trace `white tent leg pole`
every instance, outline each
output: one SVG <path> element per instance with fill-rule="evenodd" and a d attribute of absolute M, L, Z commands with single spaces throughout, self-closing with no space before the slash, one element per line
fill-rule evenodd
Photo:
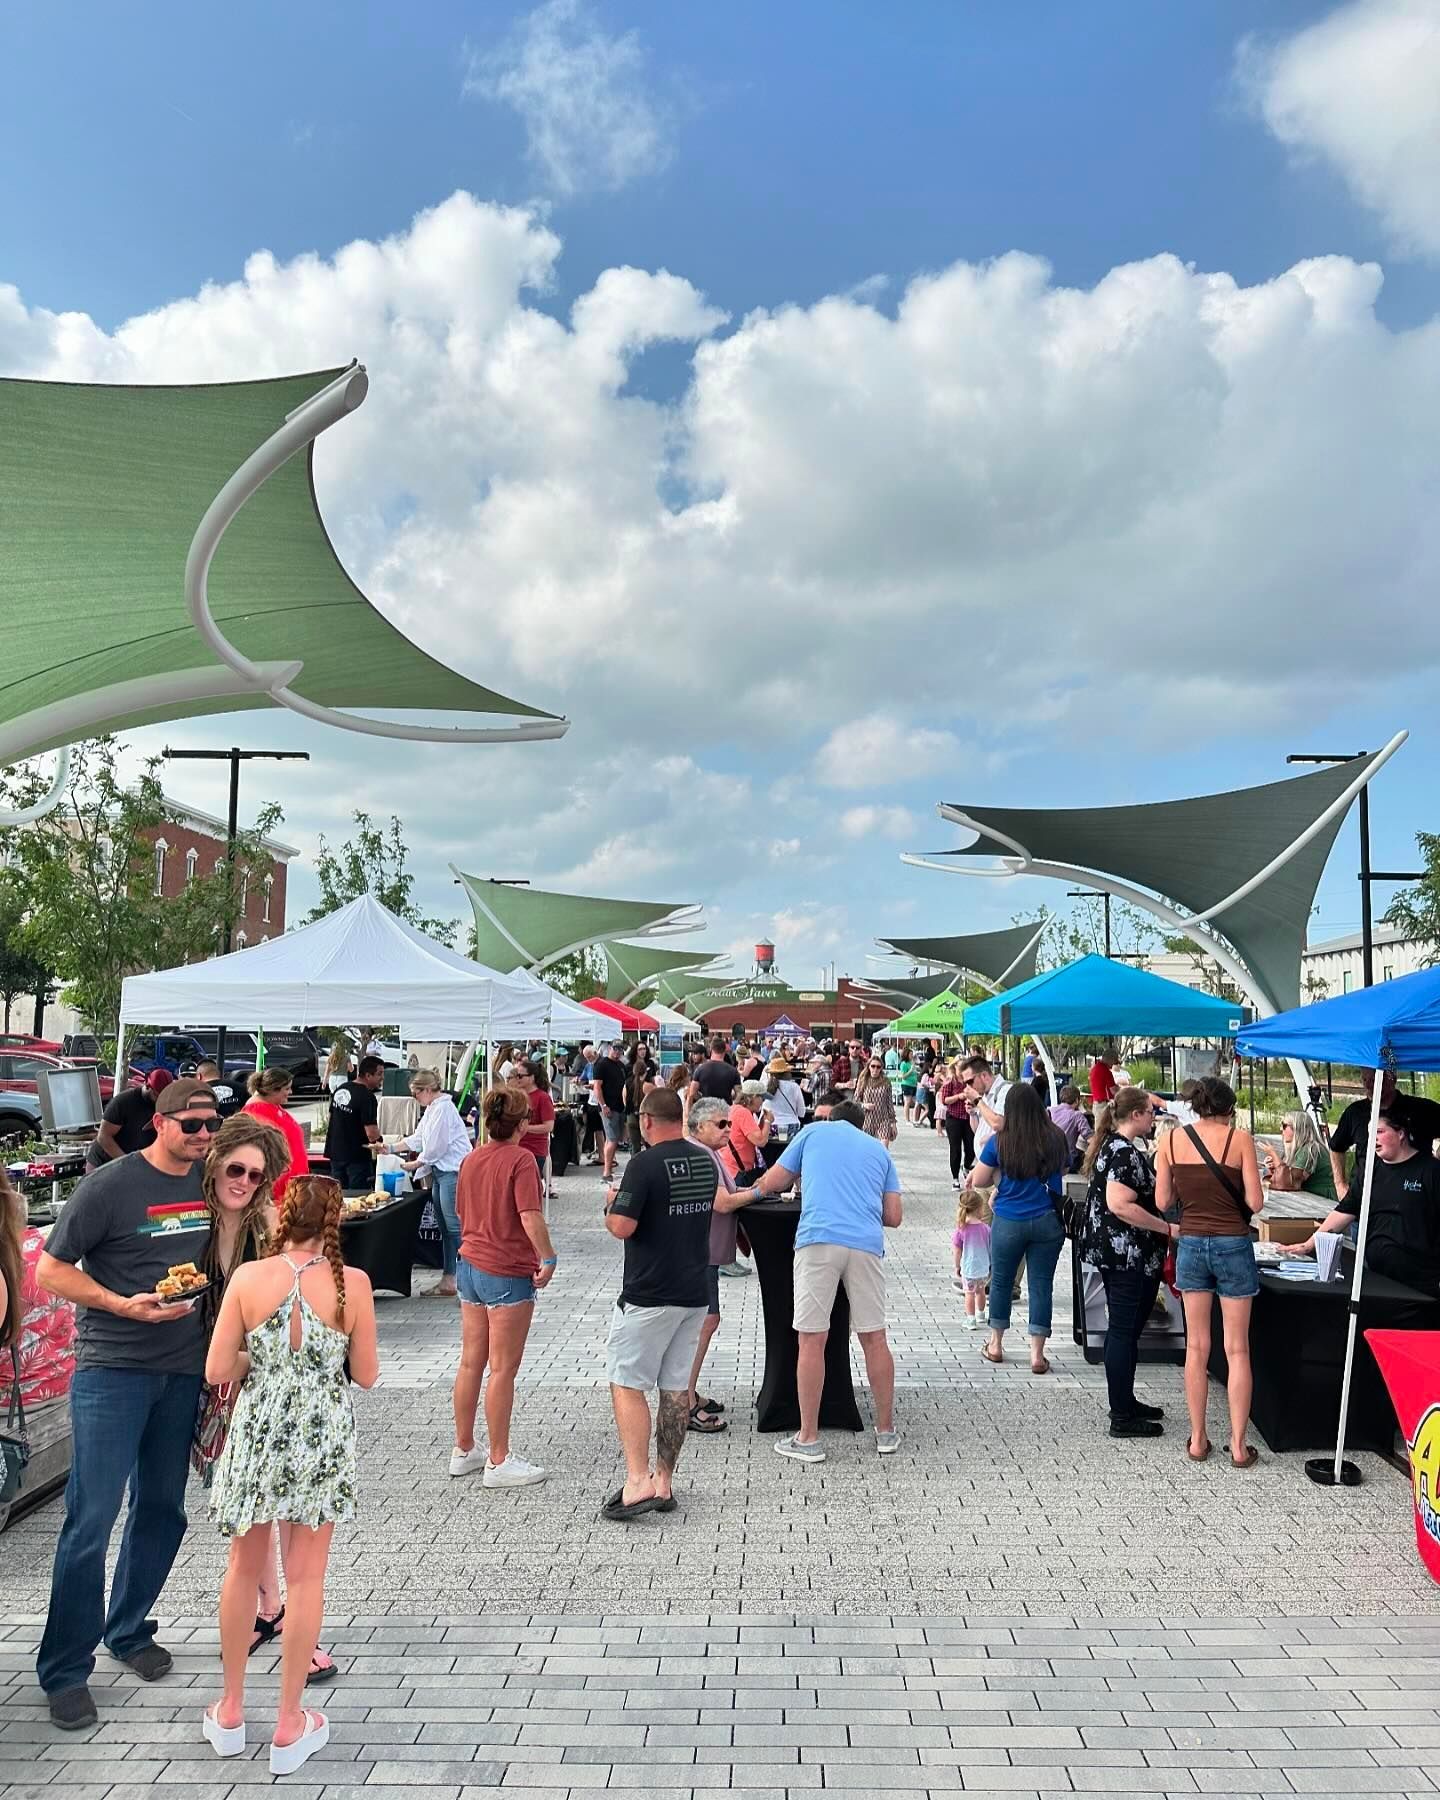
<path fill-rule="evenodd" d="M 1376 1068 L 1371 1103 L 1369 1130 L 1352 1285 L 1336 1447 L 1333 1472 L 1336 1485 L 1340 1483 L 1358 1324 L 1358 1313 L 1362 1290 L 1365 1252 L 1372 1199 L 1376 1133 L 1382 1104 L 1383 1072 Z"/>
<path fill-rule="evenodd" d="M 1058 1105 L 1058 1083 L 1057 1070 L 1053 1059 L 1043 1038 L 1036 1034 L 1032 1034 L 1032 1040 L 1035 1044 L 1048 1077 L 1049 1087 L 1049 1106 Z"/>
<path fill-rule="evenodd" d="M 127 1035 L 127 1023 L 122 1016 L 117 1027 L 117 1036 L 113 1092 L 117 1097 L 128 1087 L 127 1070 L 125 1059 L 125 1047 Z"/>

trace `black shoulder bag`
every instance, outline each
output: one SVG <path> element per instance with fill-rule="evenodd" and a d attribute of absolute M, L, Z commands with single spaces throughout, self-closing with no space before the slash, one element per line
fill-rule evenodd
<path fill-rule="evenodd" d="M 21 1487 L 24 1470 L 29 1460 L 30 1448 L 21 1393 L 18 1349 L 12 1344 L 10 1353 L 13 1379 L 13 1387 L 4 1427 L 0 1432 L 0 1503 L 12 1501 Z"/>
<path fill-rule="evenodd" d="M 1194 1126 L 1188 1125 L 1183 1128 L 1205 1164 L 1240 1211 L 1244 1224 L 1244 1234 L 1248 1236 L 1253 1215 L 1245 1199 L 1243 1187 L 1237 1189 L 1224 1165 L 1217 1163 L 1203 1142 Z"/>

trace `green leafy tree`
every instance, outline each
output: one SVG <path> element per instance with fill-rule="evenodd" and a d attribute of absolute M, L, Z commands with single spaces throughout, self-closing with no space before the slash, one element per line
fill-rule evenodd
<path fill-rule="evenodd" d="M 0 871 L 0 1000 L 3 1004 L 4 1029 L 9 1032 L 12 1022 L 12 1009 L 16 1000 L 25 995 L 46 996 L 54 985 L 52 971 L 27 946 L 22 935 L 28 909 L 26 880 L 23 868 L 15 864 Z"/>
<path fill-rule="evenodd" d="M 1076 900 L 1069 913 L 1047 915 L 1045 931 L 1037 947 L 1037 969 L 1042 971 L 1064 966 L 1089 954 L 1104 954 L 1106 936 L 1103 898 L 1099 895 L 1086 895 Z M 1150 915 L 1124 901 L 1112 900 L 1110 911 L 1111 957 L 1132 960 L 1161 948 L 1164 941 L 1157 922 Z M 1013 916 L 1012 924 L 1037 924 L 1043 915 L 1038 912 Z"/>
<path fill-rule="evenodd" d="M 252 829 L 237 836 L 233 863 L 191 879 L 179 895 L 156 894 L 154 837 L 175 820 L 159 784 L 159 759 L 150 760 L 132 785 L 120 780 L 115 740 L 105 738 L 78 745 L 72 753 L 72 780 L 63 802 L 43 819 L 6 833 L 4 849 L 23 881 L 23 919 L 14 932 L 16 944 L 65 984 L 64 998 L 105 1036 L 118 1025 L 121 985 L 128 974 L 207 958 L 220 950 L 226 923 L 238 919 L 240 894 L 246 872 L 269 861 L 261 840 L 281 819 L 278 807 L 266 807 Z M 9 782 L 7 799 L 22 799 L 33 782 Z"/>
<path fill-rule="evenodd" d="M 413 899 L 414 879 L 408 868 L 409 853 L 399 817 L 392 815 L 387 829 L 379 826 L 366 811 L 356 810 L 353 816 L 356 830 L 353 836 L 334 849 L 321 834 L 315 868 L 321 896 L 303 922 L 307 924 L 324 917 L 365 894 L 371 894 L 382 906 L 448 946 L 454 947 L 459 922 L 423 916 Z"/>
<path fill-rule="evenodd" d="M 586 947 L 575 951 L 551 964 L 543 972 L 543 979 L 551 987 L 577 1001 L 582 1001 L 605 993 L 606 981 L 606 965 L 603 953 L 594 947 Z"/>
<path fill-rule="evenodd" d="M 1440 835 L 1418 831 L 1415 839 L 1425 867 L 1424 879 L 1418 884 L 1401 890 L 1395 895 L 1383 917 L 1383 922 L 1401 928 L 1409 937 L 1427 942 L 1430 947 L 1424 959 L 1424 966 L 1435 966 L 1440 960 Z"/>

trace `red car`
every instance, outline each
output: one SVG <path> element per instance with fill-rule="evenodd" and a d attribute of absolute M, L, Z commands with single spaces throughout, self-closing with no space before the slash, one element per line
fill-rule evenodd
<path fill-rule="evenodd" d="M 95 1066 L 92 1059 L 65 1058 L 31 1048 L 19 1049 L 0 1047 L 0 1093 L 11 1092 L 38 1093 L 37 1075 L 40 1069 L 59 1069 L 89 1066 Z M 108 1103 L 114 1092 L 114 1078 L 102 1073 L 98 1078 L 102 1104 Z"/>

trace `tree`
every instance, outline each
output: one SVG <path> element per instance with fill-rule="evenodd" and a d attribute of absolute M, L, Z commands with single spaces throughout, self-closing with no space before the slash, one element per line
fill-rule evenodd
<path fill-rule="evenodd" d="M 23 995 L 44 995 L 50 991 L 53 981 L 52 970 L 26 947 L 22 934 L 27 910 L 27 885 L 22 868 L 15 866 L 0 870 L 0 1000 L 3 1004 L 4 1031 L 10 1031 L 12 1008 L 16 999 Z"/>
<path fill-rule="evenodd" d="M 586 947 L 575 951 L 551 964 L 542 972 L 547 985 L 579 1002 L 604 993 L 606 984 L 606 965 L 603 953 L 594 947 Z"/>
<path fill-rule="evenodd" d="M 1426 943 L 1429 947 L 1422 966 L 1431 967 L 1440 962 L 1440 835 L 1417 831 L 1416 842 L 1425 866 L 1425 876 L 1419 884 L 1402 890 L 1395 895 L 1383 917 L 1383 923 L 1399 927 L 1410 937 Z"/>
<path fill-rule="evenodd" d="M 315 872 L 320 885 L 320 899 L 303 922 L 308 924 L 324 917 L 365 894 L 371 894 L 383 907 L 452 948 L 458 931 L 458 921 L 424 917 L 413 901 L 414 879 L 407 866 L 409 854 L 399 817 L 391 815 L 388 831 L 379 827 L 366 811 L 356 810 L 353 815 L 357 833 L 334 850 L 321 834 Z"/>
<path fill-rule="evenodd" d="M 122 785 L 117 768 L 115 739 L 104 738 L 77 745 L 72 754 L 72 781 L 63 802 L 43 819 L 3 834 L 5 852 L 23 877 L 23 919 L 14 933 L 19 946 L 66 984 L 64 998 L 105 1036 L 118 1026 L 122 981 L 131 973 L 208 957 L 219 950 L 225 923 L 239 917 L 239 893 L 247 871 L 268 859 L 260 839 L 281 819 L 278 807 L 264 808 L 254 828 L 237 835 L 233 865 L 191 879 L 179 895 L 156 894 L 154 834 L 174 821 L 158 780 L 159 759 L 150 760 L 133 786 Z M 23 778 L 0 789 L 8 803 L 21 799 L 35 784 Z"/>
<path fill-rule="evenodd" d="M 1106 942 L 1103 896 L 1088 894 L 1080 898 L 1068 914 L 1049 914 L 1037 950 L 1037 970 L 1059 968 L 1088 954 L 1103 954 Z M 1150 915 L 1124 901 L 1112 900 L 1110 910 L 1111 955 L 1128 960 L 1160 948 L 1163 941 L 1159 926 Z M 1041 912 L 1012 917 L 1012 924 L 1038 924 Z"/>

